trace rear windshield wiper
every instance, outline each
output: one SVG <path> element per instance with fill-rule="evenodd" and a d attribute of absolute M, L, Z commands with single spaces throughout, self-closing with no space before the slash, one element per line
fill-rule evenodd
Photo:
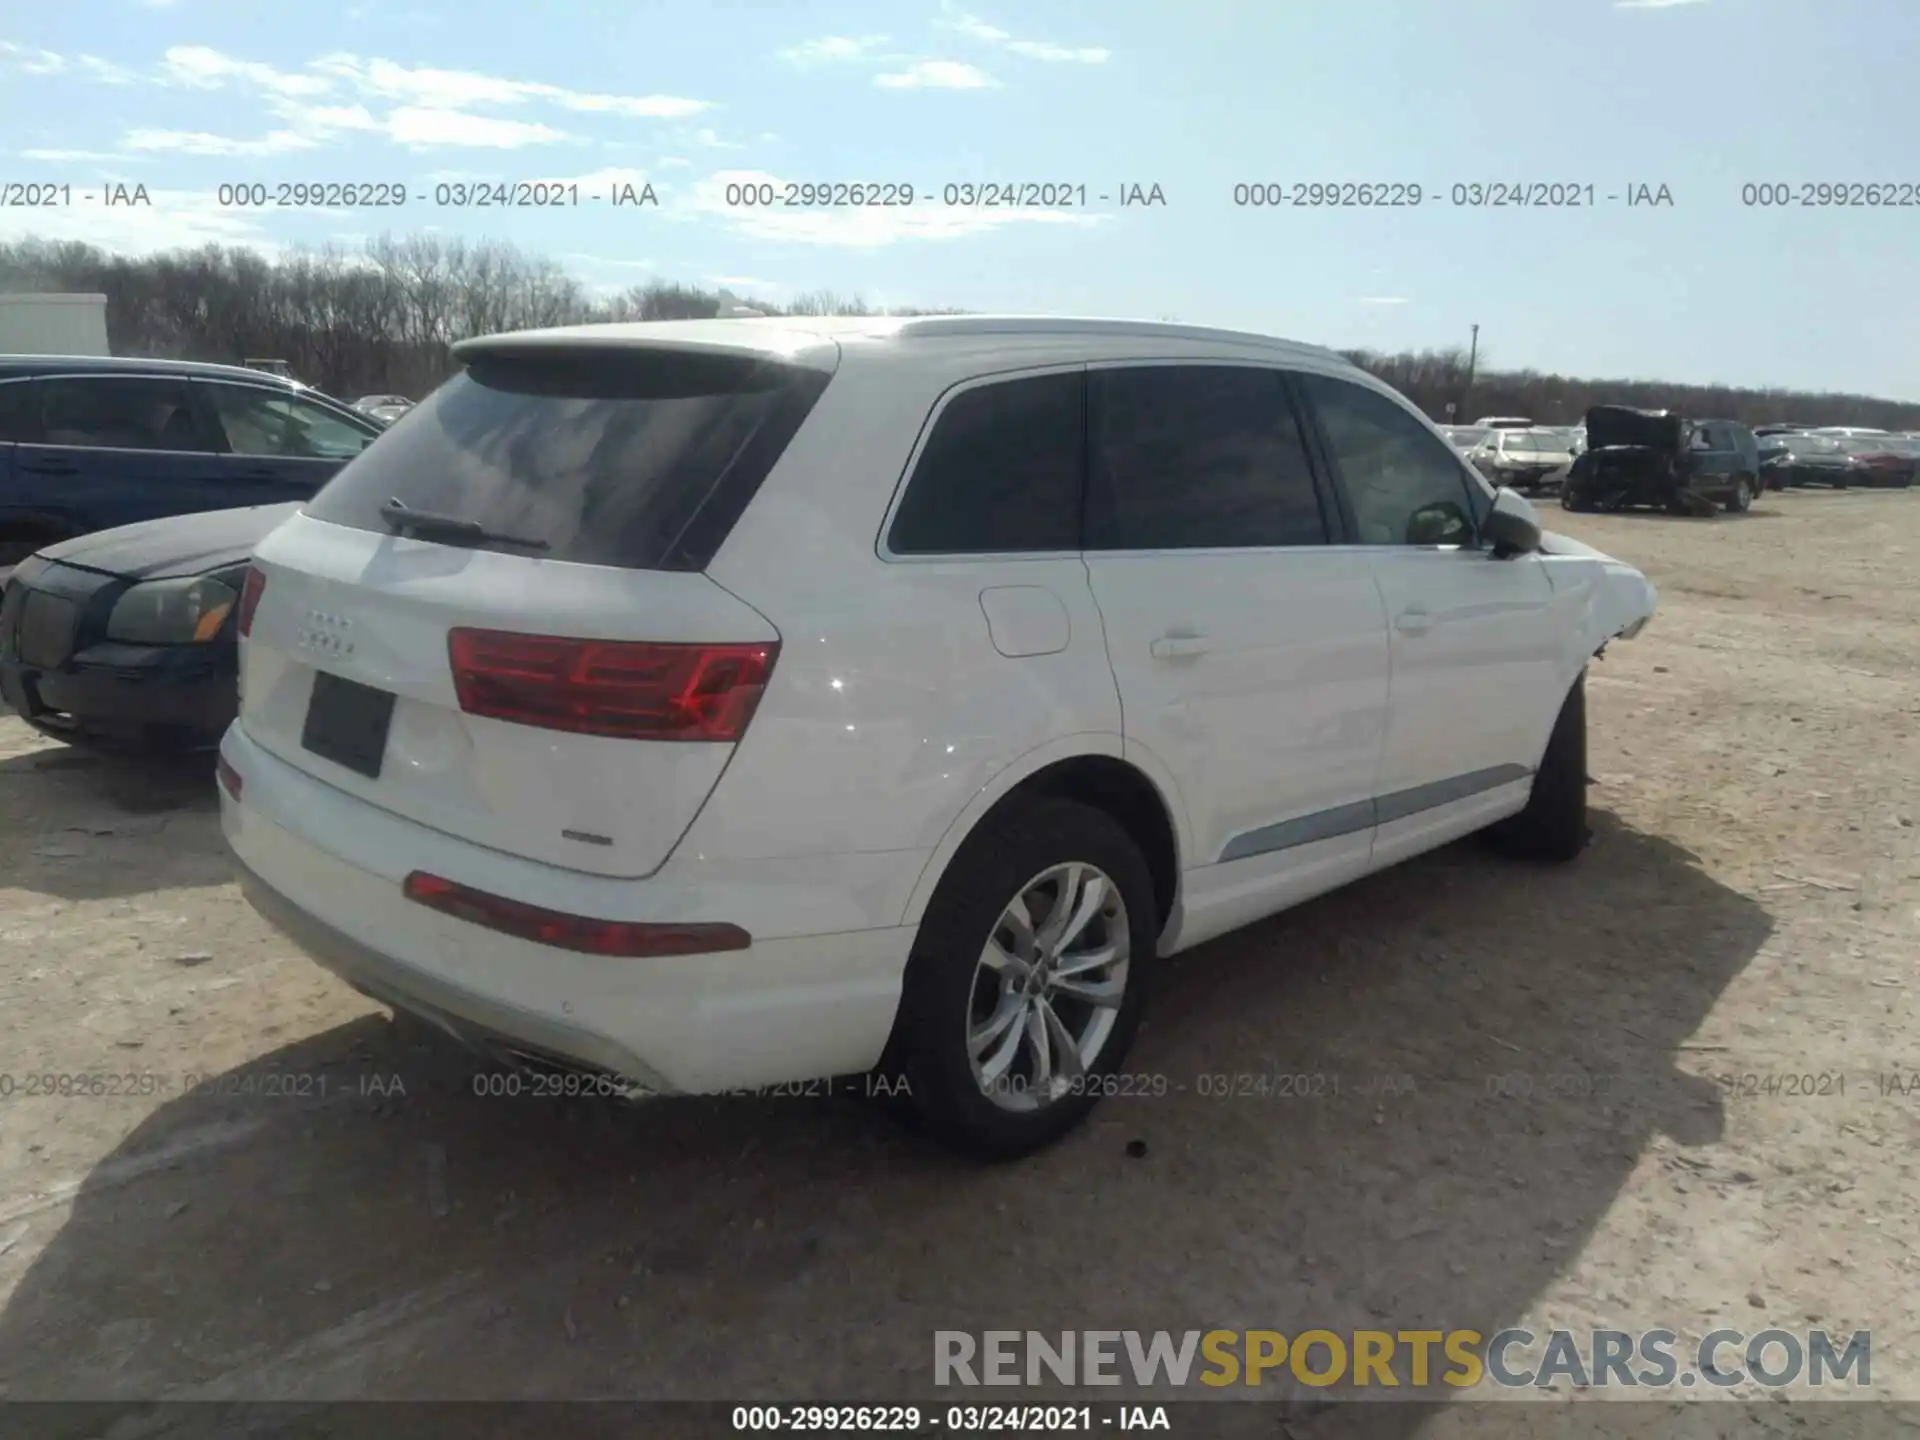
<path fill-rule="evenodd" d="M 396 497 L 379 507 L 379 515 L 396 534 L 413 538 L 437 540 L 458 544 L 479 545 L 492 543 L 539 551 L 550 549 L 549 541 L 490 530 L 477 522 L 460 517 L 413 509 Z"/>

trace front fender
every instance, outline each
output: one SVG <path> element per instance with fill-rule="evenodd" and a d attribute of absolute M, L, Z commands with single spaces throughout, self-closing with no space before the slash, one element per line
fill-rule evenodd
<path fill-rule="evenodd" d="M 1566 662 L 1568 684 L 1594 654 L 1613 639 L 1635 639 L 1658 608 L 1656 587 L 1634 567 L 1570 537 L 1544 531 L 1540 549 L 1556 596 L 1556 608 L 1566 605 L 1565 623 L 1571 632 Z"/>

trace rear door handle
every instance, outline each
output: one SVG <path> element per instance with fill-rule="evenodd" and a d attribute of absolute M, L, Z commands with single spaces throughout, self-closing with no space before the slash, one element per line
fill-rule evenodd
<path fill-rule="evenodd" d="M 1150 647 L 1150 654 L 1156 658 L 1174 658 L 1196 656 L 1208 652 L 1211 643 L 1204 636 L 1192 635 L 1167 635 L 1152 640 Z"/>
<path fill-rule="evenodd" d="M 1431 614 L 1426 608 L 1419 606 L 1410 606 L 1397 615 L 1394 622 L 1396 630 L 1405 635 L 1418 635 L 1426 633 L 1433 623 Z"/>

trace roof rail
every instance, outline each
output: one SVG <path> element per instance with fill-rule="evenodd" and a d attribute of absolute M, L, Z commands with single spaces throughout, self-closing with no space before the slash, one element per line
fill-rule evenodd
<path fill-rule="evenodd" d="M 1255 332 L 1171 322 L 1132 319 L 1033 315 L 906 316 L 894 332 L 899 337 L 966 335 L 1077 335 L 1124 334 L 1284 348 L 1339 359 L 1330 349 Z"/>

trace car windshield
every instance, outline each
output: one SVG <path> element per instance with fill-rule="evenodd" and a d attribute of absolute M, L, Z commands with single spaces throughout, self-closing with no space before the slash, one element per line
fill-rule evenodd
<path fill-rule="evenodd" d="M 1503 451 L 1552 452 L 1563 451 L 1568 447 L 1569 438 L 1562 433 L 1542 428 L 1503 431 L 1499 442 Z"/>

